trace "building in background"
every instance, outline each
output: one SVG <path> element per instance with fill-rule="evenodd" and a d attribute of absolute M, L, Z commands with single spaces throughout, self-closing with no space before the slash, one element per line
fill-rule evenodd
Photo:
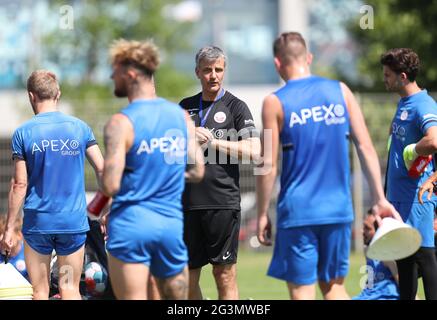
<path fill-rule="evenodd" d="M 184 0 L 175 5 L 165 5 L 162 14 L 172 19 L 194 23 L 194 30 L 192 34 L 192 51 L 174 55 L 174 66 L 194 78 L 194 56 L 199 48 L 206 45 L 217 45 L 224 49 L 228 57 L 228 68 L 224 86 L 247 103 L 253 114 L 257 127 L 261 127 L 261 109 L 263 98 L 278 88 L 281 82 L 274 69 L 272 53 L 272 44 L 276 36 L 283 31 L 300 31 L 308 41 L 309 48 L 317 57 L 318 65 L 314 65 L 314 71 L 326 75 L 335 75 L 337 69 L 346 76 L 354 77 L 354 46 L 345 30 L 345 23 L 359 14 L 361 0 Z M 59 27 L 59 4 L 55 8 L 50 0 L 21 0 L 16 1 L 0 0 L 0 55 L 0 106 L 3 110 L 0 127 L 0 213 L 6 210 L 11 165 L 10 152 L 10 140 L 13 130 L 31 115 L 24 89 L 26 78 L 32 69 L 44 67 L 53 70 L 61 77 L 61 81 L 75 82 L 85 63 L 72 55 L 71 44 L 65 43 L 58 48 L 62 54 L 59 61 L 54 61 L 44 48 L 44 40 L 47 34 Z M 247 170 L 241 177 L 242 197 L 242 210 L 254 214 L 254 178 Z M 100 54 L 94 80 L 110 84 L 106 50 Z M 65 3 L 78 9 L 84 0 L 73 0 Z M 200 89 L 193 87 L 193 93 Z M 122 7 L 123 1 L 116 5 Z"/>

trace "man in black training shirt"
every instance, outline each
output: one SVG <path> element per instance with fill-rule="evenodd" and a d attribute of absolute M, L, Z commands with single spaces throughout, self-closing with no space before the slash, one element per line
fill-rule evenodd
<path fill-rule="evenodd" d="M 238 247 L 238 239 L 240 224 L 240 204 L 239 173 L 238 160 L 246 163 L 259 157 L 260 149 L 260 140 L 255 130 L 253 118 L 247 105 L 222 87 L 226 64 L 226 57 L 223 51 L 217 47 L 204 47 L 196 54 L 196 74 L 202 86 L 202 92 L 194 96 L 183 99 L 179 104 L 188 111 L 196 126 L 196 137 L 204 150 L 206 163 L 204 180 L 196 184 L 187 183 L 183 194 L 184 218 L 184 239 L 188 248 L 189 258 L 189 299 L 202 299 L 202 295 L 199 282 L 202 267 L 210 262 L 213 266 L 213 273 L 217 286 L 219 299 L 239 299 L 236 277 L 236 266 Z"/>

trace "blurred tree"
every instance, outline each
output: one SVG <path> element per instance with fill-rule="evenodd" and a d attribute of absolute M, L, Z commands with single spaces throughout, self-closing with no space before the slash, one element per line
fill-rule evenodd
<path fill-rule="evenodd" d="M 103 150 L 103 128 L 109 116 L 127 104 L 127 99 L 115 99 L 112 92 L 113 86 L 110 75 L 109 47 L 113 41 L 120 38 L 140 40 L 153 39 L 160 50 L 161 64 L 155 76 L 157 94 L 177 103 L 195 84 L 192 74 L 183 74 L 172 67 L 172 58 L 175 53 L 191 49 L 191 34 L 193 22 L 175 19 L 170 6 L 179 4 L 182 0 L 128 0 L 124 1 L 112 0 L 77 0 L 67 3 L 63 0 L 48 1 L 52 15 L 61 18 L 59 26 L 53 26 L 42 40 L 45 66 L 57 71 L 61 78 L 62 102 L 66 102 L 72 109 L 73 114 L 86 122 L 91 126 Z M 97 185 L 91 167 L 87 165 L 86 170 L 87 190 L 97 190 Z M 69 13 L 74 19 L 71 29 L 66 19 L 70 18 Z M 66 3 L 72 7 L 65 7 Z M 55 19 L 48 19 L 49 23 Z"/>
<path fill-rule="evenodd" d="M 349 28 L 356 41 L 360 46 L 360 55 L 358 67 L 361 74 L 360 89 L 380 91 L 385 91 L 382 80 L 382 69 L 379 62 L 381 54 L 390 48 L 409 47 L 418 53 L 421 60 L 422 67 L 417 80 L 421 86 L 430 90 L 437 90 L 437 60 L 435 55 L 437 51 L 437 8 L 437 1 L 385 0 L 369 0 L 365 3 L 373 7 L 374 15 L 374 29 L 361 29 L 359 21 L 352 21 Z"/>
<path fill-rule="evenodd" d="M 161 66 L 157 73 L 159 84 L 157 88 L 158 94 L 176 100 L 185 94 L 187 89 L 193 85 L 191 77 L 178 72 L 172 67 L 171 57 L 177 52 L 190 49 L 190 36 L 193 24 L 186 21 L 178 21 L 172 18 L 168 6 L 179 4 L 180 0 L 129 0 L 125 1 L 109 0 L 104 1 L 96 0 L 74 1 L 72 5 L 74 21 L 73 29 L 56 28 L 43 38 L 45 59 L 60 67 L 64 90 L 64 96 L 77 98 L 94 97 L 111 97 L 112 91 L 103 89 L 112 85 L 109 78 L 110 72 L 108 54 L 108 49 L 113 40 L 120 38 L 140 40 L 152 38 L 160 49 L 161 57 Z M 66 1 L 56 0 L 50 2 L 50 8 L 58 13 Z"/>
<path fill-rule="evenodd" d="M 358 9 L 362 5 L 361 0 L 310 0 L 307 5 L 309 9 L 309 19 L 311 30 L 308 35 L 309 47 L 314 55 L 312 70 L 317 74 L 330 78 L 335 78 L 344 81 L 349 84 L 355 83 L 358 77 L 356 68 L 350 65 L 355 65 L 356 61 L 357 50 L 350 38 L 347 28 L 348 23 L 353 17 L 357 17 L 360 14 Z"/>

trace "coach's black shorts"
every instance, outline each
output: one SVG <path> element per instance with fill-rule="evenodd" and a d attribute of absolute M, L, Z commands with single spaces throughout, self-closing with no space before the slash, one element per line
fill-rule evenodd
<path fill-rule="evenodd" d="M 240 227 L 240 217 L 241 215 L 239 210 L 225 209 L 213 209 L 209 210 L 196 210 L 184 212 L 184 240 L 188 248 L 189 262 L 189 268 L 194 269 L 202 267 L 209 263 L 216 265 L 234 264 L 237 260 L 239 231 Z"/>

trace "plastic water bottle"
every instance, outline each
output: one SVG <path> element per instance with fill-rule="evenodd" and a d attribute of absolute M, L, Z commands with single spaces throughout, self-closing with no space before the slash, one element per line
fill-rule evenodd
<path fill-rule="evenodd" d="M 427 166 L 432 160 L 432 155 L 427 155 L 429 156 L 418 156 L 414 161 L 408 172 L 408 175 L 412 178 L 419 178 L 425 170 Z"/>
<path fill-rule="evenodd" d="M 103 209 L 108 202 L 110 198 L 105 195 L 100 191 L 97 191 L 96 195 L 95 196 L 92 201 L 88 204 L 87 209 L 87 211 L 91 214 L 96 217 L 99 217 Z"/>

